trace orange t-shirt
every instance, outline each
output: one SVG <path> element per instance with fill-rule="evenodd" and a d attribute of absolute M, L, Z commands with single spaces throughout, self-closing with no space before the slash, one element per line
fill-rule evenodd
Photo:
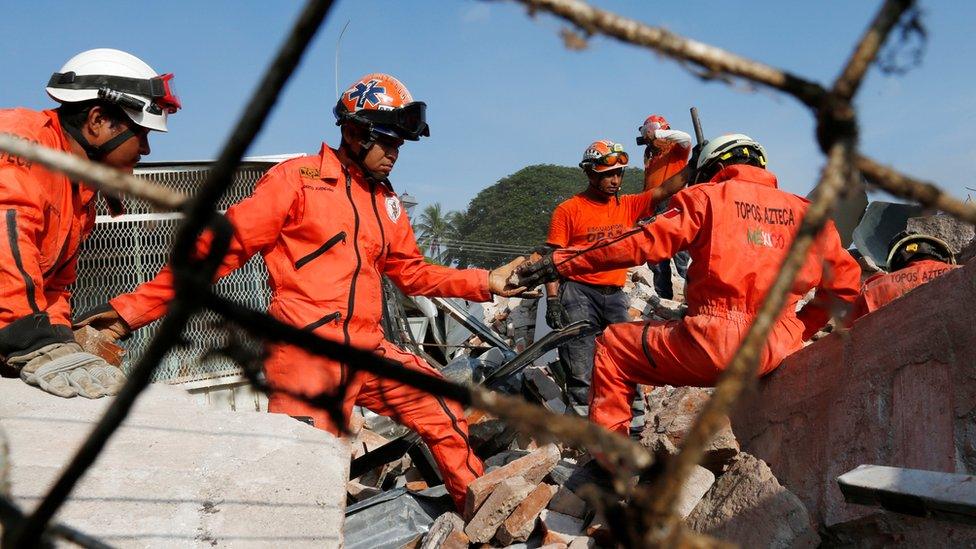
<path fill-rule="evenodd" d="M 637 220 L 653 214 L 652 191 L 647 191 L 637 194 L 619 196 L 619 200 L 612 198 L 605 202 L 599 202 L 580 193 L 558 205 L 552 215 L 547 243 L 561 248 L 570 247 L 587 247 L 599 240 L 616 236 L 636 225 Z M 616 269 L 606 271 L 570 277 L 574 281 L 597 285 L 624 286 L 627 269 Z"/>

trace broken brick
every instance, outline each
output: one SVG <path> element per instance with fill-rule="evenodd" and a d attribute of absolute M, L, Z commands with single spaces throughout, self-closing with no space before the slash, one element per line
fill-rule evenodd
<path fill-rule="evenodd" d="M 527 482 L 520 476 L 506 479 L 498 484 L 465 528 L 465 533 L 472 543 L 484 543 L 492 539 L 499 527 L 524 498 L 534 489 L 535 485 Z"/>
<path fill-rule="evenodd" d="M 506 545 L 510 545 L 516 542 L 525 542 L 535 529 L 536 519 L 556 492 L 556 487 L 543 483 L 538 486 L 526 497 L 503 523 L 496 533 L 498 541 Z"/>
<path fill-rule="evenodd" d="M 420 549 L 467 549 L 471 541 L 464 532 L 464 522 L 459 515 L 452 513 L 445 513 L 436 519 L 423 539 Z"/>
<path fill-rule="evenodd" d="M 560 459 L 560 454 L 557 446 L 550 444 L 525 456 L 485 474 L 469 484 L 467 490 L 464 513 L 465 517 L 470 519 L 486 500 L 492 492 L 502 481 L 512 478 L 520 478 L 534 487 L 553 469 Z"/>
<path fill-rule="evenodd" d="M 362 501 L 379 494 L 383 491 L 379 489 L 371 486 L 367 486 L 354 480 L 352 480 L 347 482 L 347 494 L 354 502 Z"/>
<path fill-rule="evenodd" d="M 124 348 L 115 343 L 113 339 L 102 334 L 102 332 L 90 326 L 86 325 L 74 331 L 74 336 L 75 340 L 82 348 L 85 351 L 100 357 L 110 364 L 117 366 L 121 366 L 123 357 L 126 352 Z"/>

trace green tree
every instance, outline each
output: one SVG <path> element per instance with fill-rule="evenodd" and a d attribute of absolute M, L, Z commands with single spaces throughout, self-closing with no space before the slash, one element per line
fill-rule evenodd
<path fill-rule="evenodd" d="M 461 246 L 454 258 L 460 264 L 492 268 L 511 260 L 519 254 L 508 251 L 513 247 L 522 247 L 522 254 L 545 242 L 551 215 L 557 205 L 586 188 L 588 179 L 579 168 L 551 165 L 533 165 L 522 169 L 480 192 L 471 202 L 466 212 L 460 217 L 458 226 L 459 240 L 470 243 L 467 247 Z M 626 169 L 621 192 L 625 194 L 639 192 L 642 187 L 642 169 Z"/>
<path fill-rule="evenodd" d="M 455 211 L 443 212 L 442 207 L 439 203 L 435 203 L 425 208 L 413 227 L 417 238 L 418 244 L 427 257 L 434 262 L 444 264 L 450 264 L 454 259 L 454 253 L 453 242 L 459 239 L 458 226 L 461 214 Z"/>

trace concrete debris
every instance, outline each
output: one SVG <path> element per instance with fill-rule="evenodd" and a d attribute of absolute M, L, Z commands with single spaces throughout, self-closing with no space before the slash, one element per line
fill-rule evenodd
<path fill-rule="evenodd" d="M 566 487 L 561 486 L 549 503 L 547 507 L 550 510 L 581 519 L 585 517 L 587 510 L 586 503 L 578 496 Z"/>
<path fill-rule="evenodd" d="M 584 521 L 578 518 L 567 515 L 546 509 L 540 513 L 540 519 L 543 526 L 543 544 L 560 543 L 568 545 L 574 541 L 577 537 L 585 537 L 583 534 L 585 526 Z"/>
<path fill-rule="evenodd" d="M 517 542 L 525 542 L 536 528 L 537 518 L 550 501 L 558 488 L 548 484 L 542 483 L 537 486 L 516 508 L 500 527 L 497 533 L 498 542 L 508 545 Z"/>
<path fill-rule="evenodd" d="M 958 254 L 976 240 L 976 232 L 973 225 L 960 221 L 949 215 L 940 214 L 928 216 L 909 218 L 907 222 L 907 230 L 932 236 L 942 239 L 947 243 L 954 254 Z"/>
<path fill-rule="evenodd" d="M 281 414 L 217 411 L 199 404 L 182 389 L 154 383 L 141 394 L 132 411 L 58 512 L 57 520 L 117 547 L 204 547 L 257 543 L 306 547 L 339 546 L 344 542 L 341 533 L 349 462 L 347 445 L 334 436 Z M 55 397 L 15 379 L 0 379 L 0 419 L 9 441 L 11 494 L 16 505 L 28 511 L 34 508 L 69 462 L 112 400 L 64 399 Z"/>
<path fill-rule="evenodd" d="M 699 466 L 695 467 L 682 489 L 676 504 L 676 509 L 682 518 L 687 518 L 703 498 L 710 488 L 714 485 L 716 478 L 715 474 L 703 467 Z"/>
<path fill-rule="evenodd" d="M 712 389 L 689 387 L 675 387 L 665 386 L 654 389 L 646 394 L 645 428 L 641 436 L 641 443 L 659 456 L 674 455 L 677 451 L 702 408 L 711 396 Z M 727 418 L 724 425 L 707 446 L 705 456 L 702 465 L 717 474 L 721 472 L 730 459 L 734 457 L 740 449 Z"/>
<path fill-rule="evenodd" d="M 821 541 L 812 525 L 809 515 L 800 500 L 778 482 L 766 463 L 748 454 L 740 453 L 725 473 L 720 476 L 711 489 L 687 518 L 688 526 L 696 531 L 739 544 L 744 547 L 816 547 Z"/>
<path fill-rule="evenodd" d="M 5 496 L 9 494 L 9 483 L 10 469 L 11 465 L 8 458 L 9 450 L 6 435 L 1 425 L 0 428 L 0 496 Z"/>

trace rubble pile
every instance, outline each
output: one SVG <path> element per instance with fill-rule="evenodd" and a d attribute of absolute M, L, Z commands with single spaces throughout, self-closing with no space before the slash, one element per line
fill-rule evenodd
<path fill-rule="evenodd" d="M 580 497 L 584 486 L 594 483 L 606 487 L 606 477 L 586 455 L 551 443 L 540 447 L 532 438 L 512 431 L 499 420 L 478 411 L 469 415 L 472 446 L 485 463 L 487 473 L 469 485 L 464 509 L 458 514 L 441 486 L 436 489 L 407 454 L 349 482 L 347 490 L 350 505 L 345 532 L 346 547 L 420 547 L 426 549 L 480 547 L 601 547 L 614 542 L 603 518 Z M 704 460 L 685 485 L 678 501 L 679 512 L 693 530 L 745 546 L 814 547 L 821 541 L 805 508 L 798 498 L 780 484 L 764 461 L 742 451 L 728 423 L 710 443 Z M 663 387 L 647 391 L 641 443 L 653 451 L 660 461 L 676 454 L 692 423 L 711 394 L 712 389 Z M 370 430 L 368 418 L 353 444 L 354 458 L 383 445 L 384 437 Z"/>

